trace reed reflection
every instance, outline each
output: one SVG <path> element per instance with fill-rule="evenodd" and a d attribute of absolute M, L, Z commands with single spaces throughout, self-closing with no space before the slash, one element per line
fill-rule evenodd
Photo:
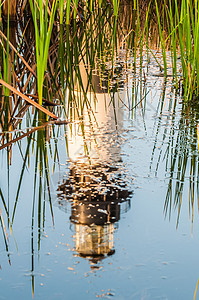
<path fill-rule="evenodd" d="M 156 126 L 156 132 L 152 154 L 150 170 L 152 170 L 152 166 L 156 159 L 155 170 L 155 175 L 158 176 L 161 165 L 161 160 L 163 160 L 165 172 L 165 178 L 167 186 L 163 209 L 165 216 L 172 217 L 172 213 L 176 215 L 176 229 L 179 225 L 181 220 L 181 214 L 186 203 L 188 201 L 189 216 L 191 223 L 191 231 L 193 234 L 194 211 L 198 205 L 199 194 L 198 175 L 199 166 L 198 153 L 198 148 L 199 132 L 198 128 L 199 110 L 198 104 L 182 103 L 180 108 L 175 94 L 166 102 L 166 90 L 161 99 L 161 107 L 158 113 L 160 117 Z"/>

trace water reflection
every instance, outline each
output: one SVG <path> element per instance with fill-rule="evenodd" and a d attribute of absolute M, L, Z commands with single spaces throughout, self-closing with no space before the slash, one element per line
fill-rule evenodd
<path fill-rule="evenodd" d="M 93 263 L 107 256 L 114 254 L 114 231 L 120 218 L 121 210 L 126 211 L 130 208 L 130 196 L 132 192 L 125 177 L 127 172 L 123 165 L 121 157 L 121 141 L 120 132 L 122 128 L 123 111 L 119 102 L 117 93 L 114 94 L 114 85 L 111 87 L 114 95 L 112 98 L 108 92 L 109 87 L 105 81 L 100 80 L 99 74 L 93 74 L 92 69 L 88 68 L 83 63 L 78 66 L 82 80 L 80 86 L 77 80 L 75 91 L 76 103 L 80 102 L 85 95 L 84 91 L 88 90 L 86 97 L 89 104 L 89 109 L 83 109 L 82 120 L 69 125 L 69 129 L 67 133 L 68 143 L 68 151 L 70 160 L 68 176 L 58 186 L 59 201 L 58 201 L 60 209 L 66 209 L 68 201 L 70 201 L 71 207 L 71 212 L 70 221 L 74 225 L 75 235 L 75 248 L 79 256 L 89 258 Z M 122 72 L 122 64 L 117 71 Z M 118 86 L 123 88 L 123 81 Z M 80 106 L 79 110 L 82 113 Z"/>
<path fill-rule="evenodd" d="M 77 182 L 88 181 L 88 176 L 93 187 L 92 193 L 85 193 L 88 197 L 85 203 L 83 198 L 73 199 L 72 191 L 66 192 L 71 195 L 70 199 L 72 204 L 71 219 L 75 229 L 76 249 L 80 256 L 91 256 L 96 261 L 100 258 L 114 253 L 113 237 L 114 231 L 120 218 L 121 211 L 127 211 L 130 206 L 130 192 L 126 185 L 122 167 L 120 151 L 120 131 L 122 124 L 122 117 L 123 113 L 116 97 L 117 90 L 123 83 L 118 84 L 118 79 L 114 78 L 115 83 L 110 85 L 112 78 L 112 62 L 109 71 L 103 69 L 106 65 L 106 59 L 101 68 L 101 78 L 98 71 L 95 76 L 92 70 L 95 66 L 99 48 L 102 53 L 107 43 L 100 39 L 105 36 L 107 30 L 107 37 L 112 34 L 112 26 L 107 22 L 108 18 L 105 14 L 99 21 L 103 23 L 98 27 L 98 15 L 87 24 L 88 29 L 72 34 L 63 35 L 64 43 L 61 36 L 64 33 L 60 31 L 60 43 L 52 43 L 52 50 L 49 55 L 50 75 L 45 78 L 44 95 L 43 103 L 59 97 L 60 102 L 65 105 L 66 111 L 61 107 L 56 107 L 56 112 L 65 119 L 69 117 L 72 123 L 65 128 L 65 147 L 71 160 L 69 176 L 73 186 L 77 186 Z M 64 134 L 62 128 L 44 120 L 40 122 L 37 112 L 29 109 L 29 105 L 19 101 L 16 95 L 7 99 L 15 103 L 8 109 L 4 109 L 10 102 L 6 101 L 3 108 L 1 102 L 1 130 L 2 137 L 0 149 L 8 152 L 8 185 L 8 200 L 5 191 L 0 189 L 0 197 L 4 205 L 5 219 L 0 214 L 0 221 L 8 219 L 8 226 L 13 228 L 16 221 L 20 197 L 24 179 L 27 170 L 32 164 L 32 185 L 28 193 L 32 194 L 32 201 L 29 205 L 31 214 L 31 261 L 30 272 L 32 279 L 32 292 L 34 296 L 35 284 L 36 257 L 40 253 L 44 229 L 46 225 L 48 204 L 53 226 L 54 224 L 54 215 L 52 206 L 50 186 L 51 174 L 51 165 L 55 166 L 60 154 L 57 144 L 58 137 Z M 36 67 L 33 51 L 34 47 L 34 41 L 29 20 L 24 35 L 23 47 L 21 53 L 24 59 L 30 63 L 28 69 L 20 59 L 16 57 L 17 65 L 13 63 L 12 68 L 17 75 L 17 82 L 21 83 L 23 92 L 37 99 L 34 75 Z M 18 170 L 17 185 L 11 200 L 9 200 L 10 179 L 11 161 L 11 151 L 17 142 L 21 156 L 19 161 L 23 164 L 13 171 L 13 175 Z M 95 47 L 89 47 L 87 32 L 91 32 L 90 27 L 100 31 L 96 34 Z M 2 227 L 3 236 L 10 264 L 7 233 L 6 229 Z M 113 70 L 116 77 L 122 71 L 121 65 Z M 83 61 L 78 49 L 84 49 L 86 54 Z M 16 40 L 17 35 L 12 35 L 16 38 L 11 42 L 15 46 L 20 43 Z M 4 126 L 3 113 L 9 113 Z M 56 57 L 64 50 L 60 60 Z M 92 214 L 94 219 L 88 217 L 89 210 Z M 81 172 L 81 180 L 76 179 Z M 109 46 L 112 52 L 112 41 Z M 65 200 L 59 203 L 64 206 Z M 15 85 L 11 77 L 11 83 Z M 85 47 L 81 44 L 85 42 Z M 111 95 L 107 93 L 111 91 Z"/>
<path fill-rule="evenodd" d="M 155 165 L 155 175 L 159 176 L 161 167 L 163 166 L 167 188 L 164 203 L 164 214 L 170 218 L 175 211 L 176 215 L 176 227 L 179 226 L 182 207 L 188 203 L 189 215 L 193 231 L 194 212 L 194 208 L 198 200 L 199 191 L 198 180 L 198 167 L 199 163 L 198 158 L 198 130 L 199 108 L 196 103 L 184 103 L 183 100 L 179 103 L 180 96 L 175 94 L 169 96 L 164 93 L 160 99 L 158 111 L 155 128 L 155 136 L 151 159 L 151 167 Z"/>
<path fill-rule="evenodd" d="M 128 103 L 127 107 L 140 107 L 143 117 L 142 121 L 145 127 L 145 103 L 146 95 L 144 83 L 146 80 L 148 87 L 153 88 L 153 82 L 150 77 L 142 79 L 142 72 L 132 52 L 120 51 L 117 56 L 112 70 L 112 61 L 108 61 L 108 56 L 103 56 L 102 46 L 106 45 L 104 27 L 100 27 L 95 47 L 86 46 L 82 48 L 82 43 L 88 38 L 83 36 L 92 30 L 89 28 L 75 38 L 68 36 L 69 42 L 61 44 L 59 50 L 67 53 L 67 59 L 63 56 L 61 62 L 56 57 L 58 50 L 58 45 L 53 53 L 50 57 L 50 67 L 52 62 L 52 70 L 59 69 L 48 78 L 45 97 L 50 100 L 50 90 L 57 94 L 63 92 L 64 104 L 66 108 L 66 114 L 72 122 L 62 129 L 51 124 L 36 127 L 37 114 L 31 117 L 27 110 L 29 106 L 25 103 L 17 117 L 21 119 L 26 112 L 28 116 L 26 126 L 35 128 L 25 134 L 17 132 L 17 136 L 13 143 L 27 136 L 27 144 L 22 144 L 23 148 L 19 147 L 21 155 L 22 166 L 19 173 L 18 184 L 13 199 L 14 203 L 9 204 L 9 197 L 2 209 L 5 215 L 4 220 L 8 219 L 9 223 L 13 226 L 22 184 L 26 169 L 33 161 L 32 172 L 33 189 L 31 235 L 31 262 L 32 290 L 34 295 L 36 262 L 35 256 L 39 256 L 42 240 L 42 236 L 48 217 L 46 211 L 49 204 L 51 218 L 54 225 L 54 216 L 49 185 L 52 174 L 51 165 L 55 166 L 62 153 L 66 156 L 66 149 L 70 160 L 67 165 L 68 171 L 58 187 L 59 197 L 58 202 L 60 209 L 67 210 L 70 206 L 70 217 L 71 225 L 74 229 L 75 249 L 78 255 L 86 258 L 92 263 L 96 263 L 100 260 L 115 253 L 114 235 L 119 223 L 122 213 L 129 211 L 132 194 L 131 180 L 128 175 L 128 170 L 122 160 L 122 140 L 124 103 Z M 169 138 L 167 151 L 164 157 L 167 161 L 165 170 L 170 172 L 171 183 L 168 187 L 169 193 L 172 183 L 175 194 L 175 207 L 179 207 L 179 213 L 182 201 L 184 173 L 188 165 L 187 161 L 191 158 L 192 166 L 190 170 L 190 177 L 195 176 L 195 185 L 191 185 L 190 191 L 195 191 L 198 176 L 197 127 L 198 114 L 194 115 L 193 111 L 183 110 L 181 119 L 175 135 L 172 133 L 176 130 L 175 115 L 175 104 L 173 110 L 172 121 L 168 114 L 168 123 L 160 122 L 164 116 L 163 111 L 164 101 L 163 97 L 159 105 L 162 110 L 158 112 L 156 120 L 160 120 L 157 130 L 157 141 L 166 144 L 165 139 Z M 150 66 L 148 75 L 155 67 L 154 57 L 147 53 L 144 61 L 144 53 L 142 53 L 140 61 L 142 67 L 145 63 Z M 165 202 L 165 212 L 172 208 L 172 192 Z M 3 237 L 9 261 L 8 241 L 6 231 L 2 226 Z M 121 40 L 127 44 L 134 39 L 124 33 Z M 79 58 L 79 49 L 86 48 L 86 56 Z M 126 8 L 122 18 L 122 25 L 127 18 L 127 14 L 130 10 Z M 34 82 L 29 79 L 27 84 L 30 91 L 34 86 Z M 159 138 L 160 128 L 165 129 L 163 139 Z M 58 141 L 63 138 L 64 152 L 60 152 L 61 145 Z M 12 129 L 18 128 L 20 120 L 16 119 Z M 11 152 L 8 148 L 8 177 Z M 90 23 L 91 29 L 99 21 L 97 17 L 94 23 Z M 193 114 L 194 124 L 189 127 L 191 121 L 190 114 Z M 0 187 L 0 199 L 5 203 L 3 195 Z M 159 146 L 154 145 L 154 152 L 161 150 Z M 131 31 L 128 26 L 123 26 L 126 33 Z M 50 84 L 50 77 L 53 82 L 53 75 L 55 80 L 55 86 Z M 9 131 L 9 125 L 6 129 L 2 124 L 2 131 Z M 48 191 L 48 197 L 43 197 L 43 191 Z M 2 141 L 2 149 L 9 146 Z M 35 70 L 36 66 L 33 59 L 31 66 Z M 9 142 L 13 138 L 9 136 L 4 142 Z M 45 130 L 34 132 L 40 128 L 45 126 Z M 62 79 L 63 74 L 63 83 L 61 90 L 59 85 Z M 153 71 L 159 83 L 157 71 Z M 170 159 L 173 169 L 168 167 Z M 133 138 L 129 133 L 126 138 Z M 191 137 L 191 142 L 185 137 Z M 129 25 L 132 20 L 128 17 Z M 133 114 L 138 118 L 134 109 Z M 2 224 L 4 218 L 0 216 Z M 175 167 L 179 166 L 177 173 Z M 171 111 L 172 104 L 168 107 Z M 137 69 L 132 68 L 136 64 Z M 96 67 L 97 71 L 92 73 Z M 167 128 L 171 129 L 170 134 Z M 19 72 L 23 74 L 23 69 Z M 5 124 L 9 124 L 9 119 Z M 162 89 L 165 98 L 164 89 Z"/>
<path fill-rule="evenodd" d="M 121 212 L 126 212 L 130 207 L 130 195 L 133 193 L 128 188 L 122 175 L 117 167 L 95 165 L 97 166 L 88 168 L 88 166 L 74 165 L 70 170 L 67 179 L 58 187 L 59 195 L 59 205 L 61 209 L 66 209 L 68 200 L 70 200 L 71 206 L 71 213 L 70 220 L 75 229 L 75 248 L 79 255 L 83 257 L 89 257 L 92 262 L 96 262 L 100 259 L 107 255 L 111 255 L 115 252 L 114 247 L 114 231 L 116 227 L 114 226 L 120 219 Z"/>

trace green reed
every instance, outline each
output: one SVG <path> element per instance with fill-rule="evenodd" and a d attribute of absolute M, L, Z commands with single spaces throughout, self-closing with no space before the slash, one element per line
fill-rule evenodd
<path fill-rule="evenodd" d="M 71 0 L 68 0 L 66 6 L 66 24 L 69 25 L 70 23 L 70 14 Z"/>
<path fill-rule="evenodd" d="M 55 15 L 56 10 L 57 6 L 57 0 L 53 0 L 52 6 L 50 14 L 50 21 L 48 17 L 47 4 L 47 2 L 45 6 L 42 0 L 34 1 L 30 0 L 30 4 L 34 23 L 36 48 L 37 73 L 37 82 L 38 90 L 39 104 L 42 105 L 43 89 L 44 78 L 47 67 L 48 54 L 51 37 Z"/>
<path fill-rule="evenodd" d="M 10 83 L 11 72 L 10 67 L 11 67 L 10 63 L 9 54 L 9 23 L 10 25 L 9 16 L 9 0 L 8 3 L 8 8 L 7 25 L 7 29 L 6 27 L 7 35 L 7 39 L 6 43 L 1 37 L 1 49 L 0 54 L 2 57 L 2 71 L 0 68 L 0 78 L 5 80 L 5 82 Z M 9 96 L 10 93 L 9 92 L 8 88 L 4 87 L 3 86 L 4 94 L 5 96 Z M 0 21 L 1 19 L 1 5 L 0 7 Z M 1 25 L 0 28 L 1 30 Z"/>
<path fill-rule="evenodd" d="M 60 20 L 60 24 L 63 25 L 64 13 L 64 0 L 59 0 L 59 8 Z"/>
<path fill-rule="evenodd" d="M 121 0 L 113 0 L 113 4 L 114 14 L 117 19 L 119 9 L 120 1 Z"/>
<path fill-rule="evenodd" d="M 171 50 L 173 69 L 173 75 L 176 81 L 176 87 L 177 85 L 177 80 L 180 80 L 177 77 L 177 62 L 178 52 L 179 52 L 182 70 L 183 91 L 186 100 L 191 100 L 195 96 L 199 96 L 199 63 L 198 59 L 199 41 L 199 0 L 189 0 L 191 1 L 184 0 L 180 1 L 176 0 L 164 0 L 163 4 L 159 6 L 157 0 L 156 1 L 156 11 L 158 19 L 159 32 L 163 58 L 164 62 L 164 68 L 166 71 L 167 60 L 166 45 L 169 41 Z M 160 11 L 162 11 L 164 16 L 161 20 L 160 15 Z M 165 31 L 169 32 L 165 35 Z"/>
<path fill-rule="evenodd" d="M 162 51 L 163 60 L 164 66 L 164 70 L 165 78 L 167 78 L 167 59 L 166 48 L 165 35 L 164 18 L 164 14 L 160 17 L 159 7 L 158 4 L 157 0 L 155 0 L 156 11 L 157 13 L 157 17 L 159 32 L 161 45 Z"/>
<path fill-rule="evenodd" d="M 74 4 L 73 13 L 73 17 L 75 21 L 77 15 L 78 9 L 78 0 L 74 0 Z M 91 2 L 92 4 L 92 1 Z"/>
<path fill-rule="evenodd" d="M 44 94 L 51 102 L 58 89 L 59 84 L 58 79 L 53 93 L 53 87 L 54 83 L 47 74 L 48 73 L 47 68 L 49 56 L 49 48 L 53 43 L 52 33 L 59 33 L 63 36 L 60 32 L 64 30 L 57 27 L 56 18 L 59 17 L 60 24 L 64 26 L 67 25 L 74 26 L 78 32 L 79 28 L 75 25 L 77 21 L 87 26 L 93 18 L 98 18 L 98 24 L 100 15 L 96 15 L 97 9 L 98 8 L 103 11 L 103 7 L 107 6 L 107 1 L 93 1 L 81 3 L 77 0 L 73 2 L 69 0 L 66 2 L 62 0 L 59 1 L 58 11 L 57 6 L 57 0 L 55 0 L 50 4 L 47 0 L 45 4 L 42 0 L 30 0 L 30 5 L 34 23 L 35 43 L 35 48 L 37 71 L 37 91 L 39 103 L 41 106 Z M 4 68 L 3 66 L 4 72 L 3 77 L 5 82 L 8 82 L 12 85 L 9 79 L 10 77 L 10 71 L 9 64 L 15 70 L 16 65 L 10 63 L 10 57 L 5 53 L 9 53 L 9 30 L 7 30 L 7 42 L 5 51 L 2 53 Z M 119 7 L 119 1 L 115 0 L 112 6 L 109 6 L 110 15 L 113 12 L 115 16 L 114 28 L 115 32 L 110 37 L 114 39 L 116 34 L 117 18 Z M 61 66 L 61 76 L 62 86 L 64 81 L 63 69 Z M 81 49 L 77 49 L 75 57 L 81 56 Z M 98 27 L 100 36 L 103 36 L 100 32 L 103 28 L 100 28 L 96 22 L 95 32 Z M 91 34 L 88 40 L 92 40 L 95 36 L 92 36 L 93 28 L 90 26 Z M 60 47 L 60 56 L 62 63 L 64 54 Z M 20 80 L 25 80 L 23 75 L 19 81 L 22 89 L 23 89 L 23 84 Z M 114 45 L 118 42 L 115 40 L 111 43 L 114 51 Z M 4 89 L 9 96 L 9 89 L 4 88 Z M 100 22 L 103 27 L 103 16 Z M 60 92 L 58 92 L 59 96 L 64 99 Z M 44 92 L 45 86 L 48 90 L 48 92 Z M 72 15 L 74 19 L 73 24 L 71 20 Z M 25 83 L 26 88 L 31 85 Z M 67 35 L 70 36 L 70 31 L 67 31 Z M 9 12 L 8 15 L 8 20 L 7 24 L 9 24 Z M 28 77 L 28 82 L 33 83 Z M 52 67 L 49 73 L 53 73 Z M 91 42 L 90 46 L 92 49 L 93 45 Z M 28 70 L 32 69 L 31 65 Z M 23 33 L 21 37 L 25 37 Z M 75 62 L 78 63 L 78 58 Z M 31 71 L 34 76 L 34 71 Z M 86 30 L 83 27 L 82 30 Z M 50 82 L 50 88 L 48 87 Z M 19 63 L 19 61 L 15 60 Z M 26 92 L 24 88 L 24 92 Z"/>

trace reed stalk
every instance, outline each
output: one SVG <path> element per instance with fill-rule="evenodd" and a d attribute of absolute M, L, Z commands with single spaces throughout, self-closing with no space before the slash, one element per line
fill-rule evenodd
<path fill-rule="evenodd" d="M 117 19 L 119 9 L 120 1 L 121 0 L 113 0 L 113 4 L 114 14 Z"/>
<path fill-rule="evenodd" d="M 69 25 L 70 23 L 70 14 L 71 0 L 68 0 L 66 6 L 66 25 Z"/>
<path fill-rule="evenodd" d="M 176 81 L 176 88 L 177 86 L 177 55 L 179 49 L 182 71 L 182 75 L 184 96 L 187 101 L 199 96 L 199 62 L 198 58 L 199 44 L 199 0 L 183 0 L 180 2 L 177 0 L 172 1 L 172 0 L 165 1 L 161 6 L 161 8 L 158 4 L 157 0 L 155 0 L 159 31 L 160 38 L 164 63 L 165 77 L 167 74 L 166 70 L 167 68 L 167 63 L 166 44 L 169 39 L 170 41 L 170 46 L 172 61 L 173 71 L 173 75 Z M 168 32 L 168 36 L 164 35 L 164 32 L 166 28 L 165 25 L 164 15 L 165 13 Z M 162 10 L 163 14 L 162 19 L 160 16 L 160 9 Z"/>
<path fill-rule="evenodd" d="M 48 20 L 47 3 L 44 7 L 44 4 L 42 0 L 35 0 L 33 4 L 33 0 L 30 0 L 30 4 L 34 23 L 35 31 L 36 52 L 37 70 L 37 85 L 39 101 L 39 104 L 42 105 L 43 87 L 44 78 L 45 72 L 47 68 L 47 64 L 48 54 L 51 36 L 55 15 L 57 4 L 57 0 L 53 0 L 52 7 L 50 14 L 50 19 L 48 23 Z"/>
<path fill-rule="evenodd" d="M 9 84 L 10 82 L 11 72 L 10 67 L 11 67 L 9 59 L 9 26 L 10 22 L 9 17 L 9 0 L 8 3 L 8 8 L 7 25 L 7 37 L 6 44 L 3 39 L 1 39 L 1 43 L 2 47 L 1 46 L 2 51 L 1 56 L 2 54 L 2 59 L 3 67 L 2 72 L 0 68 L 0 79 L 4 79 L 5 82 Z M 8 88 L 3 86 L 4 94 L 4 95 L 8 97 L 10 93 Z M 1 13 L 1 6 L 0 8 L 0 15 Z M 1 14 L 0 16 L 0 21 L 1 19 Z"/>
<path fill-rule="evenodd" d="M 163 61 L 164 66 L 164 70 L 165 80 L 167 77 L 167 58 L 166 49 L 165 34 L 164 21 L 164 17 L 161 18 L 160 15 L 159 8 L 157 0 L 155 0 L 156 11 L 157 15 L 158 25 L 160 38 L 162 51 Z"/>
<path fill-rule="evenodd" d="M 63 25 L 63 21 L 64 7 L 64 0 L 59 0 L 59 7 L 60 21 L 60 25 Z"/>

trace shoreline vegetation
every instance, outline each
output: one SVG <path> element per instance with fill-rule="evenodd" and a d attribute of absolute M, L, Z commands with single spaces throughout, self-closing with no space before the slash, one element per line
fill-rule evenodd
<path fill-rule="evenodd" d="M 90 27 L 90 37 L 88 32 L 86 38 L 91 40 L 90 47 L 93 47 L 91 34 L 98 30 L 97 36 L 102 36 L 99 52 L 108 51 L 103 43 L 103 29 L 108 23 L 111 31 L 109 49 L 112 53 L 112 63 L 114 54 L 117 49 L 117 29 L 123 26 L 118 16 L 119 11 L 123 4 L 121 0 L 89 1 L 83 2 L 79 1 L 49 0 L 50 1 L 34 0 L 27 1 L 8 0 L 0 2 L 0 34 L 1 38 L 0 61 L 0 83 L 3 88 L 1 95 L 7 97 L 14 93 L 15 104 L 20 97 L 50 117 L 55 119 L 59 117 L 41 107 L 45 99 L 49 105 L 56 105 L 55 99 L 59 99 L 59 103 L 63 104 L 64 94 L 57 90 L 62 89 L 69 73 L 65 70 L 70 68 L 70 58 L 66 56 L 66 68 L 57 68 L 57 64 L 54 68 L 51 60 L 52 54 L 56 50 L 62 64 L 64 57 L 64 52 L 71 42 L 71 27 L 73 31 L 72 41 L 78 38 L 78 31 L 86 30 L 94 17 L 97 21 L 98 29 Z M 144 1 L 132 0 L 126 3 L 131 11 L 131 15 L 128 25 L 128 30 L 124 39 L 128 47 L 132 48 L 136 55 L 138 48 L 142 56 L 143 47 L 150 51 L 149 40 L 154 33 L 154 27 L 158 28 L 156 35 L 159 39 L 159 46 L 162 50 L 163 66 L 158 62 L 163 73 L 167 82 L 168 49 L 171 52 L 173 78 L 177 91 L 181 85 L 185 101 L 197 98 L 199 93 L 199 64 L 197 56 L 199 44 L 199 1 L 195 0 L 188 1 L 184 0 Z M 17 61 L 25 65 L 25 69 L 29 72 L 27 81 L 23 87 L 22 76 L 18 77 L 15 70 Z M 21 51 L 26 37 L 26 43 L 32 42 L 31 56 L 25 57 Z M 17 31 L 13 32 L 14 24 L 23 24 L 20 33 L 21 37 L 17 44 L 15 35 Z M 76 51 L 76 65 L 81 61 L 81 48 L 74 50 L 71 43 L 70 52 Z M 58 93 L 45 94 L 46 81 L 51 82 L 51 90 L 56 89 Z M 36 86 L 32 91 L 25 91 L 29 86 L 29 82 L 36 79 Z M 179 55 L 182 69 L 180 78 L 177 69 L 177 62 Z M 5 107 L 1 105 L 4 111 L 8 109 L 7 103 Z M 13 115 L 13 106 L 8 114 Z M 59 79 L 52 77 L 56 72 Z M 30 66 L 30 61 L 34 59 L 34 64 Z"/>
<path fill-rule="evenodd" d="M 0 83 L 3 88 L 1 95 L 7 97 L 13 95 L 16 103 L 19 96 L 53 119 L 59 118 L 53 114 L 41 108 L 43 102 L 49 101 L 48 105 L 56 105 L 55 99 L 59 99 L 59 103 L 63 103 L 63 94 L 59 91 L 67 80 L 68 70 L 53 65 L 51 60 L 56 60 L 52 55 L 56 52 L 63 64 L 64 55 L 69 43 L 71 47 L 70 52 L 77 51 L 76 64 L 82 60 L 81 55 L 82 48 L 72 50 L 72 44 L 78 36 L 79 32 L 90 29 L 85 38 L 91 40 L 90 47 L 93 47 L 92 33 L 96 34 L 96 38 L 101 35 L 100 53 L 107 50 L 106 44 L 103 45 L 103 30 L 108 25 L 111 32 L 108 52 L 112 54 L 112 62 L 115 50 L 117 52 L 117 32 L 119 28 L 123 31 L 122 17 L 118 15 L 125 5 L 121 0 L 89 1 L 74 1 L 54 0 L 44 1 L 40 0 L 20 1 L 15 0 L 9 1 L 0 1 L 0 38 L 1 42 L 0 57 Z M 171 55 L 173 80 L 178 91 L 181 86 L 185 101 L 197 99 L 199 92 L 199 63 L 197 57 L 199 42 L 199 0 L 186 0 L 142 1 L 133 0 L 125 2 L 131 13 L 124 39 L 127 47 L 133 49 L 135 56 L 139 48 L 141 57 L 143 47 L 151 52 L 149 40 L 156 36 L 157 42 L 162 51 L 163 65 L 158 62 L 167 82 L 168 50 Z M 29 72 L 27 82 L 23 84 L 22 76 L 18 77 L 15 70 L 17 61 L 25 66 L 24 71 Z M 54 89 L 57 89 L 57 93 L 45 94 L 46 81 L 55 83 Z M 32 44 L 28 56 L 22 50 L 25 39 L 27 44 Z M 26 91 L 31 80 L 36 80 L 34 91 Z M 178 58 L 180 58 L 182 71 L 179 76 L 177 65 Z M 66 66 L 70 68 L 70 58 L 66 57 Z M 95 28 L 91 27 L 92 19 L 96 20 Z M 55 72 L 59 79 L 51 78 Z M 20 39 L 16 41 L 16 34 L 20 34 Z M 21 33 L 16 27 L 21 26 Z M 34 59 L 34 64 L 29 64 Z"/>

